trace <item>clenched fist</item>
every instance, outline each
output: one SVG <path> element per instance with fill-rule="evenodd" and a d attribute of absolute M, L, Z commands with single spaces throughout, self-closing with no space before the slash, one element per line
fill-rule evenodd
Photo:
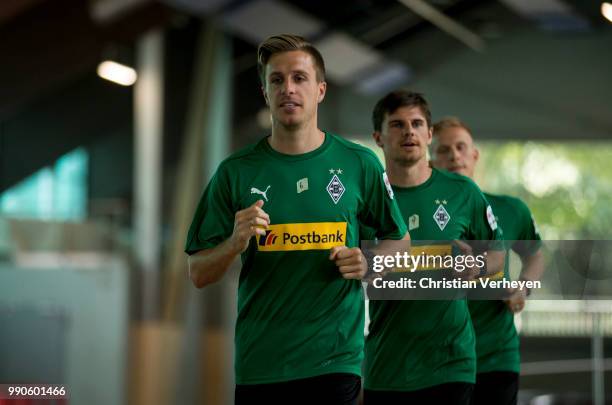
<path fill-rule="evenodd" d="M 361 280 L 365 275 L 367 271 L 367 262 L 360 248 L 357 247 L 351 248 L 344 246 L 336 246 L 331 249 L 329 258 L 335 262 L 343 278 L 348 279 L 354 279 Z"/>
<path fill-rule="evenodd" d="M 521 312 L 524 309 L 527 295 L 526 291 L 522 289 L 516 289 L 512 291 L 509 297 L 505 302 L 509 311 L 515 313 Z"/>
<path fill-rule="evenodd" d="M 232 246 L 236 252 L 241 253 L 247 249 L 250 240 L 253 236 L 260 235 L 265 235 L 265 230 L 268 226 L 270 222 L 269 215 L 261 208 L 264 204 L 264 200 L 259 200 L 247 208 L 236 212 L 233 232 L 230 238 Z"/>

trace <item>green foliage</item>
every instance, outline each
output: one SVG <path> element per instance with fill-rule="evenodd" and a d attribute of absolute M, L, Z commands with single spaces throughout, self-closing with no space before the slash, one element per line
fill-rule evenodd
<path fill-rule="evenodd" d="M 612 239 L 612 143 L 597 142 L 583 143 L 517 143 L 483 142 L 478 145 L 481 152 L 476 175 L 476 180 L 483 190 L 495 193 L 511 195 L 521 198 L 530 208 L 538 224 L 543 239 Z"/>

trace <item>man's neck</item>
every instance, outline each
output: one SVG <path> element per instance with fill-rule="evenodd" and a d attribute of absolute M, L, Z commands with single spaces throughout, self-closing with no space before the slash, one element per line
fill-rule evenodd
<path fill-rule="evenodd" d="M 411 165 L 403 165 L 386 160 L 386 170 L 390 183 L 395 186 L 406 187 L 413 187 L 424 183 L 431 177 L 432 169 L 429 165 L 429 163 L 426 158 L 423 158 Z"/>
<path fill-rule="evenodd" d="M 298 128 L 286 128 L 279 124 L 273 125 L 271 137 L 269 139 L 269 143 L 272 148 L 277 151 L 285 154 L 294 155 L 307 153 L 316 149 L 322 145 L 325 139 L 324 133 L 317 128 L 316 120 L 313 120 L 312 123 Z"/>

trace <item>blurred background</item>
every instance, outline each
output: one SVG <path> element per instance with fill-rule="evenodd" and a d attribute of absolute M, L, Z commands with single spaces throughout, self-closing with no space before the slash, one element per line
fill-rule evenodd
<path fill-rule="evenodd" d="M 446 115 L 458 115 L 471 127 L 481 149 L 478 180 L 484 190 L 518 196 L 530 205 L 544 239 L 612 239 L 612 102 L 612 5 L 593 0 L 362 0 L 340 1 L 296 0 L 2 0 L 0 12 L 0 383 L 63 383 L 69 387 L 73 404 L 230 404 L 233 400 L 233 331 L 238 265 L 219 284 L 197 291 L 189 282 L 183 244 L 197 201 L 218 163 L 233 151 L 269 133 L 270 121 L 256 72 L 256 45 L 269 35 L 288 32 L 306 36 L 320 49 L 326 61 L 329 87 L 319 111 L 320 127 L 375 148 L 371 140 L 371 110 L 378 97 L 401 85 L 425 93 L 436 121 Z M 522 338 L 521 404 L 612 404 L 612 301 L 592 301 L 532 301 L 517 319 Z"/>

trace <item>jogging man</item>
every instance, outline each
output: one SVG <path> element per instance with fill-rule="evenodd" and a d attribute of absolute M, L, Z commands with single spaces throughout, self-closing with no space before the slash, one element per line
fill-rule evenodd
<path fill-rule="evenodd" d="M 370 327 L 365 348 L 364 404 L 405 404 L 414 403 L 469 404 L 475 378 L 476 365 L 473 330 L 465 299 L 440 301 L 370 301 Z M 426 240 L 450 241 L 455 240 L 488 240 L 501 238 L 488 203 L 477 186 L 466 177 L 430 168 L 426 151 L 432 139 L 431 115 L 428 103 L 421 94 L 399 90 L 388 94 L 377 103 L 373 111 L 374 139 L 384 153 L 387 173 L 399 206 L 413 241 Z M 503 249 L 487 251 L 487 271 L 496 272 L 503 268 L 504 254 Z"/>
<path fill-rule="evenodd" d="M 477 374 L 473 404 L 517 404 L 520 365 L 519 338 L 515 328 L 513 313 L 523 310 L 528 291 L 517 289 L 506 302 L 500 301 L 469 301 L 469 308 L 476 334 Z M 503 230 L 505 240 L 513 244 L 509 247 L 520 256 L 523 265 L 520 278 L 526 280 L 538 280 L 544 270 L 540 238 L 531 213 L 525 203 L 519 199 L 510 196 L 485 193 L 486 198 L 491 204 L 497 220 Z M 452 117 L 441 120 L 434 125 L 434 166 L 473 178 L 474 170 L 479 158 L 479 151 L 474 144 L 472 134 L 468 126 L 457 118 Z M 509 278 L 507 256 L 504 271 L 490 278 Z"/>
<path fill-rule="evenodd" d="M 366 272 L 367 264 L 359 246 L 359 226 L 364 224 L 376 228 L 381 239 L 401 239 L 407 236 L 406 228 L 389 187 L 385 187 L 385 173 L 372 151 L 317 128 L 317 109 L 326 93 L 324 61 L 319 52 L 303 38 L 291 34 L 269 37 L 258 47 L 258 65 L 264 98 L 270 108 L 273 123 L 271 135 L 231 156 L 221 163 L 202 196 L 189 232 L 185 250 L 189 255 L 190 278 L 198 288 L 220 280 L 236 257 L 241 255 L 242 263 L 238 291 L 238 313 L 235 337 L 236 404 L 273 404 L 306 403 L 355 404 L 359 395 L 363 344 L 364 303 L 360 280 Z"/>

